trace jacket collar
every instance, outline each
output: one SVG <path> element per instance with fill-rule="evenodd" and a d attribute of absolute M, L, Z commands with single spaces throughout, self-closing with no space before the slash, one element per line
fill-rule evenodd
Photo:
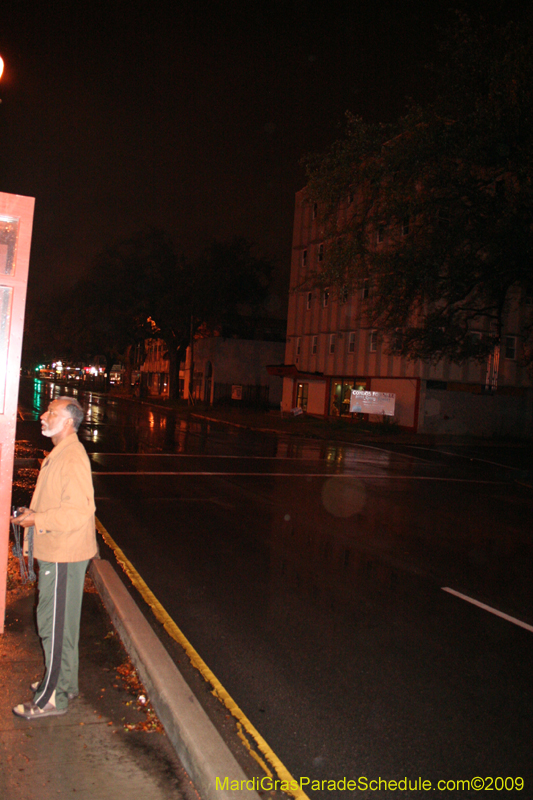
<path fill-rule="evenodd" d="M 61 452 L 68 447 L 80 442 L 78 438 L 77 433 L 73 432 L 75 433 L 70 434 L 53 448 L 52 451 L 48 454 L 43 463 L 43 465 L 53 458 L 54 458 Z"/>

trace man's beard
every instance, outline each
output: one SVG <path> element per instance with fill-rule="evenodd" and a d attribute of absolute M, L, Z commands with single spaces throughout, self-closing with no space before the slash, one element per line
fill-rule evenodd
<path fill-rule="evenodd" d="M 65 420 L 58 420 L 55 426 L 51 428 L 47 426 L 42 425 L 42 435 L 50 438 L 54 436 L 59 433 L 62 429 L 65 422 Z"/>

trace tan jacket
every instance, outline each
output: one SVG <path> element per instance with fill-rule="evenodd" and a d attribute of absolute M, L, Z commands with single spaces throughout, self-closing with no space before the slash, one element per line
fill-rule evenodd
<path fill-rule="evenodd" d="M 96 555 L 97 549 L 95 529 L 95 513 L 94 494 L 90 463 L 84 447 L 79 441 L 77 434 L 70 434 L 57 445 L 45 459 L 42 464 L 31 503 L 31 508 L 35 514 L 34 556 L 38 559 L 51 562 L 74 562 L 87 560 Z"/>

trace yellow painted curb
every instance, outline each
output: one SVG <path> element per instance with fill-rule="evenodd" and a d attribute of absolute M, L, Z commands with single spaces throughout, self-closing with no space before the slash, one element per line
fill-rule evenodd
<path fill-rule="evenodd" d="M 101 522 L 96 518 L 96 528 L 108 546 L 114 551 L 117 561 L 153 612 L 158 621 L 162 624 L 169 635 L 183 648 L 193 665 L 213 688 L 213 693 L 224 705 L 237 721 L 238 734 L 248 751 L 263 768 L 268 777 L 272 777 L 272 773 L 259 755 L 253 751 L 242 729 L 252 738 L 260 752 L 269 763 L 283 785 L 283 790 L 298 800 L 309 800 L 309 798 L 299 786 L 298 781 L 293 777 L 244 713 L 225 689 L 169 615 Z"/>

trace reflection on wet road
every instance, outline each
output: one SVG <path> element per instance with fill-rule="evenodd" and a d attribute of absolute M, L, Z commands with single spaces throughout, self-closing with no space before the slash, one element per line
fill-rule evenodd
<path fill-rule="evenodd" d="M 365 445 L 350 445 L 260 433 L 219 424 L 180 418 L 172 411 L 143 406 L 123 400 L 35 380 L 31 399 L 25 383 L 21 394 L 26 418 L 36 420 L 51 400 L 64 391 L 77 397 L 87 409 L 87 418 L 79 436 L 93 456 L 95 468 L 126 471 L 132 468 L 124 457 L 119 462 L 117 456 L 149 454 L 216 457 L 236 460 L 242 457 L 241 472 L 268 472 L 267 460 L 306 462 L 305 470 L 317 473 L 360 473 L 361 469 L 374 470 L 376 475 L 400 473 L 420 477 L 446 478 L 446 468 L 452 466 L 454 478 L 469 476 L 475 480 L 505 479 L 512 468 L 487 459 L 486 465 L 495 469 L 479 476 L 477 462 L 474 475 L 471 468 L 472 459 L 463 454 L 442 454 L 434 449 L 405 446 L 393 449 L 387 446 Z M 138 459 L 147 471 L 168 470 L 160 462 Z M 208 471 L 227 471 L 220 464 Z M 192 471 L 200 471 L 199 458 Z M 283 469 L 277 465 L 272 471 L 279 473 Z M 175 469 L 180 459 L 176 459 L 170 470 Z M 187 469 L 183 464 L 178 470 L 183 471 Z M 144 471 L 135 466 L 134 471 Z"/>
<path fill-rule="evenodd" d="M 92 460 L 99 518 L 194 646 L 293 774 L 318 777 L 425 775 L 434 779 L 480 774 L 531 775 L 528 733 L 533 701 L 530 676 L 533 665 L 533 633 L 461 599 L 462 594 L 533 625 L 533 547 L 530 524 L 533 508 L 530 490 L 515 484 L 513 454 L 475 452 L 416 448 L 405 445 L 357 446 L 290 438 L 180 419 L 174 413 L 89 394 L 78 397 L 89 409 L 87 423 L 80 433 Z M 42 441 L 35 420 L 58 390 L 38 381 L 21 393 L 24 435 Z"/>
<path fill-rule="evenodd" d="M 319 547 L 320 552 L 339 546 L 345 554 L 334 560 L 335 565 L 354 560 L 356 551 L 383 560 L 380 570 L 390 574 L 399 568 L 410 574 L 420 574 L 442 583 L 456 582 L 456 588 L 478 592 L 479 599 L 502 604 L 505 611 L 531 615 L 531 592 L 528 588 L 530 553 L 522 521 L 530 506 L 524 495 L 512 483 L 513 469 L 492 459 L 472 460 L 464 452 L 443 454 L 429 448 L 401 446 L 349 445 L 259 433 L 240 428 L 179 418 L 174 412 L 69 388 L 65 391 L 77 395 L 87 409 L 87 421 L 79 433 L 90 454 L 97 490 L 102 501 L 113 496 L 133 495 L 137 502 L 167 501 L 193 502 L 206 496 L 198 487 L 209 484 L 209 496 L 227 505 L 228 486 L 239 485 L 242 496 L 232 508 L 243 510 L 243 503 L 266 502 L 270 516 L 275 508 L 280 530 L 290 523 L 308 531 L 309 537 L 330 543 Z M 39 380 L 22 383 L 21 410 L 26 419 L 36 421 L 49 402 L 66 389 Z M 319 567 L 321 556 L 309 569 L 299 563 L 298 574 L 328 574 L 333 592 L 347 575 Z M 313 548 L 301 548 L 303 561 L 313 559 Z M 276 544 L 282 549 L 283 535 Z"/>

